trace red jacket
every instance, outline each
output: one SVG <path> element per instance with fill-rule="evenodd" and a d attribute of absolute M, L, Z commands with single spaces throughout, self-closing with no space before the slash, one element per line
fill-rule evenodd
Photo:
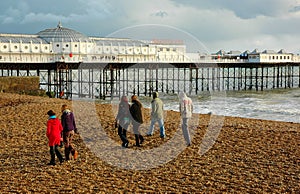
<path fill-rule="evenodd" d="M 49 119 L 47 122 L 47 130 L 46 134 L 49 140 L 49 146 L 60 145 L 61 135 L 61 133 L 63 129 L 61 123 L 58 118 L 52 118 L 54 119 Z"/>

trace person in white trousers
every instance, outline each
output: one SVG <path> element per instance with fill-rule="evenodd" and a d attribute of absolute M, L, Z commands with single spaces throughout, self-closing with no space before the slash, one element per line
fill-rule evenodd
<path fill-rule="evenodd" d="M 180 92 L 179 95 L 179 109 L 182 121 L 182 131 L 184 136 L 185 142 L 186 140 L 186 145 L 189 146 L 191 145 L 191 140 L 189 131 L 188 126 L 189 119 L 192 117 L 193 107 L 193 103 L 191 99 L 192 98 L 187 97 L 187 96 L 184 92 Z"/>

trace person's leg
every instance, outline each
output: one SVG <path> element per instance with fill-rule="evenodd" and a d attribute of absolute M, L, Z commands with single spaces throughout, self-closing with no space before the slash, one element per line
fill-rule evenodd
<path fill-rule="evenodd" d="M 55 153 L 54 146 L 50 146 L 50 153 L 51 159 L 49 163 L 47 164 L 50 165 L 55 165 Z"/>
<path fill-rule="evenodd" d="M 163 138 L 165 137 L 165 132 L 164 123 L 163 119 L 159 119 L 158 121 L 160 129 L 160 137 Z"/>
<path fill-rule="evenodd" d="M 63 138 L 65 146 L 65 158 L 66 160 L 70 160 L 70 154 L 71 152 L 73 156 L 75 154 L 75 150 L 72 144 L 72 138 L 74 134 L 74 131 L 67 131 L 69 132 L 64 132 Z"/>
<path fill-rule="evenodd" d="M 64 160 L 58 148 L 59 146 L 60 145 L 55 145 L 54 147 L 56 156 L 57 156 L 60 161 L 61 164 Z"/>
<path fill-rule="evenodd" d="M 77 159 L 78 155 L 78 153 L 75 149 L 74 145 L 72 144 L 73 138 L 75 132 L 73 130 L 67 133 L 69 134 L 68 137 L 69 151 L 69 153 L 71 153 L 75 161 Z"/>
<path fill-rule="evenodd" d="M 147 133 L 148 136 L 152 136 L 154 132 L 154 127 L 156 120 L 155 119 L 151 119 L 150 128 L 149 126 L 149 131 Z"/>
<path fill-rule="evenodd" d="M 124 123 L 123 131 L 122 132 L 125 144 L 124 142 L 124 145 L 126 147 L 128 147 L 129 142 L 127 138 L 127 131 L 129 124 L 130 123 L 126 123 L 125 125 Z"/>
<path fill-rule="evenodd" d="M 139 131 L 139 124 L 135 123 L 133 125 L 133 129 L 135 136 L 136 146 L 138 146 L 139 148 L 140 144 L 140 135 L 138 129 Z"/>
<path fill-rule="evenodd" d="M 191 145 L 190 135 L 189 133 L 188 124 L 188 120 L 190 119 L 186 118 L 183 118 L 182 121 L 182 129 L 184 137 L 185 140 L 187 145 Z"/>
<path fill-rule="evenodd" d="M 124 141 L 123 129 L 121 125 L 119 125 L 118 128 L 118 134 L 122 142 L 122 145 L 123 147 L 125 142 Z"/>

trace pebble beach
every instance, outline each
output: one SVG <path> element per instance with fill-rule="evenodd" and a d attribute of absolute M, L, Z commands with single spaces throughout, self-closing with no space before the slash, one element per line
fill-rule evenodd
<path fill-rule="evenodd" d="M 4 93 L 0 93 L 0 193 L 164 193 L 300 193 L 300 123 L 272 121 L 231 117 L 223 117 L 221 123 L 217 124 L 211 123 L 213 115 L 203 114 L 195 114 L 196 121 L 191 125 L 192 145 L 188 147 L 184 146 L 180 138 L 180 117 L 177 111 L 167 111 L 165 119 L 166 139 L 160 139 L 157 126 L 154 136 L 146 137 L 142 147 L 134 147 L 134 137 L 129 128 L 128 137 L 131 145 L 126 149 L 121 147 L 121 141 L 114 126 L 115 108 L 110 104 L 93 104 L 94 111 L 84 109 L 92 102 L 79 102 L 75 104 L 71 100 Z M 75 135 L 74 143 L 79 153 L 78 159 L 53 166 L 46 166 L 50 159 L 49 149 L 46 134 L 47 111 L 52 109 L 60 119 L 60 108 L 62 104 L 67 104 L 74 111 L 77 122 L 79 133 Z M 145 122 L 141 128 L 142 135 L 146 133 L 150 119 L 150 109 L 144 109 Z M 160 153 L 151 155 L 152 151 L 159 148 L 165 148 Z M 100 130 L 92 114 L 96 114 L 102 129 Z M 140 157 L 144 159 L 136 162 L 135 157 Z M 164 160 L 164 158 L 168 154 L 173 156 Z M 103 136 L 108 137 L 109 141 L 103 140 Z M 110 154 L 110 152 L 121 153 L 120 155 Z M 178 143 L 174 142 L 178 136 Z M 208 129 L 219 129 L 214 131 Z M 102 149 L 108 147 L 112 149 Z M 60 148 L 62 153 L 64 148 Z"/>

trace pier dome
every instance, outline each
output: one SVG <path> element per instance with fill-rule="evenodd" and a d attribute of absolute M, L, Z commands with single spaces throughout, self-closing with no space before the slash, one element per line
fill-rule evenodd
<path fill-rule="evenodd" d="M 48 42 L 90 42 L 92 41 L 88 37 L 81 33 L 71 29 L 62 27 L 60 21 L 56 28 L 46 29 L 41 31 L 37 33 L 38 37 Z"/>

